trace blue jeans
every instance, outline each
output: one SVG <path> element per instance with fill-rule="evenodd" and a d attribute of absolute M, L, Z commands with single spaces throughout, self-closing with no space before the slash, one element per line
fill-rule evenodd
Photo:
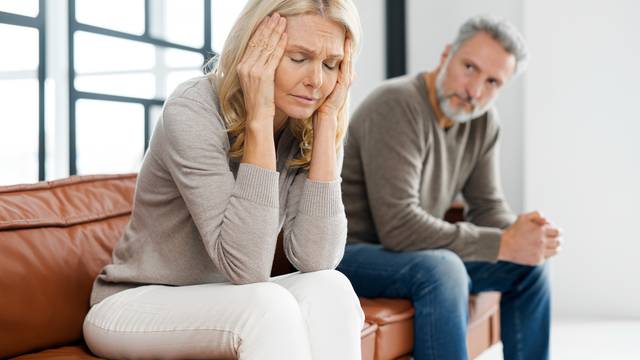
<path fill-rule="evenodd" d="M 501 311 L 501 333 L 505 360 L 548 359 L 548 352 L 550 325 L 550 293 L 546 266 L 525 266 L 507 262 L 464 262 L 454 253 L 448 250 L 430 250 L 410 252 L 396 252 L 385 250 L 381 245 L 367 244 L 347 244 L 344 257 L 337 269 L 349 278 L 357 294 L 364 297 L 410 298 L 416 311 L 414 319 L 414 347 L 413 356 L 415 360 L 436 359 L 467 359 L 466 336 L 469 294 L 485 291 L 502 291 L 500 307 Z"/>

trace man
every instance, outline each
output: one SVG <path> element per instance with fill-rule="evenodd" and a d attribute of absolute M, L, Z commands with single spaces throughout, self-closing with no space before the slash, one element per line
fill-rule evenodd
<path fill-rule="evenodd" d="M 469 292 L 501 291 L 501 330 L 505 359 L 547 359 L 550 319 L 550 297 L 545 260 L 559 252 L 560 232 L 537 212 L 523 214 L 515 219 L 505 202 L 500 183 L 498 163 L 499 125 L 493 103 L 504 84 L 522 70 L 527 56 L 523 39 L 514 27 L 505 21 L 486 17 L 475 17 L 463 24 L 454 43 L 444 49 L 437 69 L 433 72 L 389 80 L 367 98 L 353 116 L 346 145 L 342 180 L 343 197 L 348 219 L 348 244 L 339 269 L 349 277 L 358 295 L 368 297 L 410 298 L 416 310 L 414 321 L 414 355 L 415 360 L 432 359 L 467 359 L 466 330 Z M 450 224 L 441 219 L 459 193 L 466 202 L 465 222 Z"/>

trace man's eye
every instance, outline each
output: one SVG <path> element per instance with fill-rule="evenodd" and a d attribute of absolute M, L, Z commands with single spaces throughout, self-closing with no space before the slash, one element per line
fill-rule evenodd
<path fill-rule="evenodd" d="M 290 57 L 291 60 L 296 63 L 300 63 L 304 62 L 305 59 L 303 58 L 296 58 Z"/>
<path fill-rule="evenodd" d="M 324 63 L 324 65 L 327 69 L 332 70 L 336 68 L 336 65 L 332 65 Z"/>
<path fill-rule="evenodd" d="M 464 65 L 466 70 L 470 71 L 474 69 L 474 65 L 468 63 Z"/>

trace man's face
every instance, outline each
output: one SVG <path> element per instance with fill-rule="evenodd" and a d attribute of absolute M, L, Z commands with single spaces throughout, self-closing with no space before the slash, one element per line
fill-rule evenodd
<path fill-rule="evenodd" d="M 512 75 L 515 69 L 516 63 L 515 57 L 509 53 L 495 40 L 488 33 L 480 32 L 468 39 L 452 54 L 448 46 L 443 54 L 436 79 L 436 88 L 439 104 L 444 114 L 453 121 L 465 122 L 480 116 L 488 110 L 497 96 L 500 89 Z"/>

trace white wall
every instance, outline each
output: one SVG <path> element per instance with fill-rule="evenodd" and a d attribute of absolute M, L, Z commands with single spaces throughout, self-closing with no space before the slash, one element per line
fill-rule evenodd
<path fill-rule="evenodd" d="M 353 111 L 371 91 L 379 85 L 385 78 L 385 23 L 384 0 L 353 0 L 360 14 L 363 31 L 361 50 L 360 54 L 355 65 L 356 78 L 352 86 L 351 95 L 351 110 Z"/>
<path fill-rule="evenodd" d="M 637 38 L 640 28 L 637 18 L 640 11 L 640 3 L 630 0 L 604 1 L 550 1 L 532 0 L 524 2 L 525 30 L 533 55 L 525 80 L 525 207 L 541 209 L 565 229 L 566 246 L 563 253 L 552 262 L 552 286 L 554 294 L 554 310 L 559 317 L 609 317 L 640 318 L 640 270 L 637 259 L 640 255 L 640 233 L 638 226 L 640 199 L 640 117 L 635 109 L 640 81 L 640 42 Z"/>
<path fill-rule="evenodd" d="M 634 222 L 640 215 L 640 142 L 633 141 L 640 133 L 640 118 L 632 111 L 640 82 L 640 42 L 635 37 L 640 31 L 640 26 L 635 22 L 640 6 L 631 0 L 617 0 L 606 5 L 603 1 L 493 0 L 478 2 L 470 0 L 453 0 L 445 2 L 408 0 L 408 71 L 412 73 L 433 69 L 445 44 L 452 40 L 459 25 L 467 18 L 475 14 L 488 13 L 506 17 L 523 31 L 528 41 L 531 57 L 527 73 L 507 86 L 497 104 L 501 114 L 503 131 L 502 170 L 506 195 L 515 211 L 540 209 L 565 230 L 566 245 L 561 255 L 551 261 L 554 316 L 559 317 L 607 317 L 640 318 L 640 271 L 635 264 L 640 254 L 640 231 L 635 229 Z M 356 67 L 358 78 L 352 87 L 352 109 L 385 77 L 384 0 L 356 0 L 363 22 L 364 38 L 362 52 Z"/>
<path fill-rule="evenodd" d="M 437 65 L 444 47 L 454 39 L 460 25 L 469 17 L 480 14 L 490 14 L 508 18 L 517 28 L 522 29 L 522 0 L 487 0 L 483 1 L 465 0 L 433 1 L 415 0 L 407 0 L 407 20 L 408 73 L 414 73 L 434 69 Z M 503 185 L 506 198 L 514 211 L 519 212 L 523 210 L 522 190 L 523 178 L 523 152 L 522 137 L 523 115 L 523 87 L 521 78 L 516 78 L 508 84 L 502 92 L 497 104 L 501 119 L 502 136 L 501 166 Z"/>

